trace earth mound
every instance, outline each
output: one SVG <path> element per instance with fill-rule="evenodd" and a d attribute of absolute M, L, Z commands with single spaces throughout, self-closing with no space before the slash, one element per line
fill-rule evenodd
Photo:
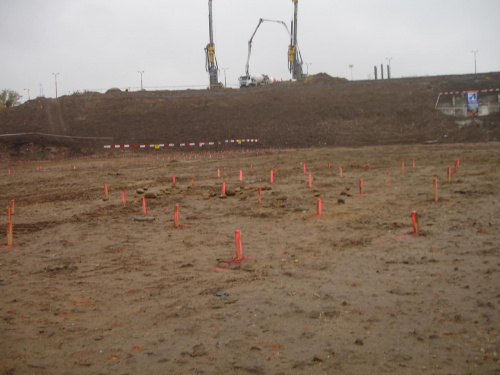
<path fill-rule="evenodd" d="M 272 85 L 242 89 L 192 90 L 174 91 L 143 91 L 128 92 L 110 88 L 105 94 L 86 92 L 52 99 L 40 97 L 29 101 L 20 106 L 0 110 L 0 150 L 3 154 L 2 158 L 17 157 L 46 157 L 58 149 L 78 154 L 103 151 L 105 145 L 120 144 L 172 144 L 176 147 L 183 143 L 218 142 L 224 145 L 226 140 L 241 139 L 258 139 L 259 143 L 245 146 L 258 147 L 281 147 L 352 146 L 437 143 L 487 142 L 500 140 L 500 118 L 498 114 L 481 117 L 470 126 L 463 126 L 463 119 L 446 115 L 435 109 L 439 93 L 443 91 L 494 89 L 500 87 L 500 72 L 471 75 L 425 77 L 370 81 L 349 81 L 321 73 L 297 82 L 285 82 Z"/>
<path fill-rule="evenodd" d="M 305 78 L 303 81 L 304 84 L 316 85 L 329 84 L 346 84 L 350 82 L 345 78 L 333 77 L 325 73 L 319 73 L 315 75 L 311 75 Z"/>

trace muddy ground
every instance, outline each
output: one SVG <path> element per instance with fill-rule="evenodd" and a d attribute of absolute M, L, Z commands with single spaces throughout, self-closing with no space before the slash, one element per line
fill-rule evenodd
<path fill-rule="evenodd" d="M 500 148 L 498 143 L 475 144 L 386 146 L 382 147 L 212 151 L 114 153 L 114 157 L 66 159 L 59 161 L 5 162 L 1 164 L 0 203 L 5 207 L 15 200 L 14 247 L 0 247 L 0 374 L 473 374 L 499 374 L 500 312 Z M 235 263 L 235 230 L 241 230 L 244 260 Z M 415 235 L 410 212 L 417 211 L 421 233 Z M 173 226 L 174 205 L 179 204 L 179 229 Z M 433 178 L 438 178 L 438 202 L 434 201 Z M 220 198 L 222 181 L 226 182 L 227 196 Z M 147 217 L 142 211 L 143 195 L 152 196 L 146 199 Z M 317 198 L 322 202 L 322 216 L 317 216 Z M 447 182 L 447 168 L 452 167 L 451 182 Z M 109 198 L 104 198 L 104 183 L 109 187 Z M 258 187 L 262 187 L 262 202 L 258 204 Z M 122 203 L 122 190 L 126 190 L 126 203 Z M 308 187 L 309 171 L 312 177 L 312 188 Z M 271 169 L 274 173 L 274 183 L 269 182 Z M 363 179 L 363 195 L 358 180 Z"/>

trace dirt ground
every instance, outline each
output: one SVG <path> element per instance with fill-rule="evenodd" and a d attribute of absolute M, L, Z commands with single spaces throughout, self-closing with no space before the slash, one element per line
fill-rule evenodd
<path fill-rule="evenodd" d="M 15 200 L 14 247 L 0 247 L 0 374 L 467 374 L 500 374 L 500 319 L 500 148 L 498 143 L 387 146 L 383 147 L 201 151 L 116 152 L 113 157 L 1 163 L 0 202 L 5 207 Z M 235 230 L 240 230 L 244 260 L 235 263 Z M 421 233 L 415 235 L 410 212 L 417 211 Z M 173 226 L 174 205 L 179 205 L 179 228 Z M 438 178 L 438 202 L 434 201 L 433 178 Z M 227 197 L 220 197 L 222 182 L 226 183 Z M 143 214 L 142 198 L 146 193 L 147 214 Z M 322 204 L 322 216 L 317 216 L 318 197 Z M 447 168 L 452 167 L 451 182 L 447 182 Z M 262 187 L 262 203 L 258 202 L 258 187 Z M 109 198 L 104 198 L 104 184 L 109 188 Z M 126 203 L 122 203 L 122 190 L 126 190 Z M 272 169 L 275 183 L 269 182 Z M 313 187 L 308 187 L 310 171 Z"/>
<path fill-rule="evenodd" d="M 63 152 L 74 155 L 103 150 L 103 145 L 118 144 L 175 144 L 177 150 L 180 143 L 217 142 L 234 139 L 258 139 L 262 148 L 311 147 L 347 147 L 435 143 L 475 143 L 500 141 L 500 112 L 472 119 L 449 116 L 435 109 L 439 92 L 471 90 L 500 89 L 500 72 L 473 75 L 420 77 L 373 81 L 348 81 L 322 74 L 315 75 L 298 82 L 282 82 L 273 85 L 243 89 L 123 92 L 117 89 L 103 93 L 89 92 L 56 98 L 36 98 L 16 107 L 0 111 L 0 160 L 16 159 L 57 158 Z M 487 94 L 479 93 L 480 100 L 490 97 L 498 106 L 498 93 Z M 446 95 L 439 98 L 439 103 L 451 105 L 452 96 Z M 457 103 L 464 103 L 465 94 L 456 95 Z"/>

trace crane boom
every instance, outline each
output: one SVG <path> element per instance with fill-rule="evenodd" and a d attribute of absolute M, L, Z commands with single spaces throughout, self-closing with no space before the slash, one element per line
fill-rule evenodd
<path fill-rule="evenodd" d="M 257 26 L 248 43 L 248 56 L 245 68 L 245 72 L 248 77 L 250 76 L 249 71 L 249 63 L 251 55 L 252 43 L 253 39 L 262 23 L 265 22 L 273 22 L 282 24 L 284 26 L 290 36 L 290 32 L 285 22 L 277 20 L 263 19 L 261 18 L 259 21 Z"/>
<path fill-rule="evenodd" d="M 219 87 L 218 78 L 218 67 L 216 58 L 215 53 L 215 46 L 213 38 L 213 28 L 212 5 L 212 0 L 209 0 L 208 4 L 209 6 L 209 44 L 205 47 L 206 57 L 206 69 L 209 73 L 210 87 Z"/>

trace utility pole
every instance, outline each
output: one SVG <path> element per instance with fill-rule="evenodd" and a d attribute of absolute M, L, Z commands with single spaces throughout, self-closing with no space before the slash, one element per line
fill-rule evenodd
<path fill-rule="evenodd" d="M 477 70 L 476 55 L 479 51 L 477 50 L 473 50 L 470 52 L 474 54 L 474 62 L 475 70 L 475 74 L 477 74 Z"/>
<path fill-rule="evenodd" d="M 227 85 L 226 76 L 226 71 L 230 69 L 228 68 L 222 68 L 220 69 L 224 71 L 224 86 L 226 89 Z"/>
<path fill-rule="evenodd" d="M 23 90 L 27 91 L 28 93 L 28 100 L 30 100 L 30 90 L 25 88 Z"/>
<path fill-rule="evenodd" d="M 139 72 L 141 79 L 140 77 L 141 81 L 141 92 L 143 89 L 143 80 L 142 76 L 144 72 L 145 71 L 138 71 L 138 74 Z"/>
<path fill-rule="evenodd" d="M 352 64 L 350 64 L 349 67 L 351 71 L 351 81 L 353 81 L 353 69 L 354 65 Z"/>
<path fill-rule="evenodd" d="M 57 88 L 58 90 L 57 83 L 57 75 L 59 75 L 59 73 L 51 73 L 54 75 L 55 79 L 55 86 L 56 94 L 56 98 L 58 97 L 58 93 Z"/>

